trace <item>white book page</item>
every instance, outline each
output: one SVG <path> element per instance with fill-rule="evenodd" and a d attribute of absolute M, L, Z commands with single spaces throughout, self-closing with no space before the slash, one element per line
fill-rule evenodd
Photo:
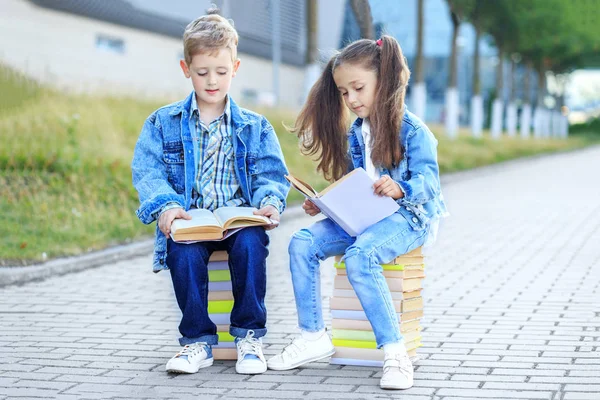
<path fill-rule="evenodd" d="M 373 186 L 374 182 L 361 167 L 355 170 L 355 171 L 325 193 L 322 193 L 320 199 L 343 223 L 342 227 L 352 236 L 358 235 L 370 226 L 378 222 L 392 214 L 398 210 L 399 206 L 391 197 L 385 196 L 379 196 L 374 193 Z"/>
<path fill-rule="evenodd" d="M 193 218 L 190 220 L 180 219 L 176 219 L 173 221 L 171 229 L 172 233 L 176 233 L 177 230 L 199 226 L 207 226 L 220 227 L 219 223 L 211 211 L 203 209 L 194 208 L 187 211 L 187 213 Z"/>
<path fill-rule="evenodd" d="M 253 207 L 222 207 L 214 211 L 215 216 L 223 227 L 234 227 L 245 226 L 247 221 L 254 221 L 263 222 L 270 225 L 271 221 L 269 218 L 262 216 L 253 214 L 257 209 Z M 237 218 L 241 221 L 237 221 L 232 224 L 230 220 L 235 218 Z"/>

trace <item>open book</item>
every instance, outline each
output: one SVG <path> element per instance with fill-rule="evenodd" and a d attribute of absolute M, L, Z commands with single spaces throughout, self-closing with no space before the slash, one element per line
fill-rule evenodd
<path fill-rule="evenodd" d="M 323 214 L 335 222 L 351 236 L 357 236 L 370 226 L 391 215 L 399 209 L 399 205 L 391 197 L 375 195 L 373 187 L 374 182 L 363 168 L 357 168 L 329 186 L 319 193 L 308 184 L 290 175 L 285 176 L 291 185 L 317 206 Z"/>
<path fill-rule="evenodd" d="M 221 207 L 212 212 L 205 209 L 192 209 L 188 211 L 192 218 L 191 220 L 179 219 L 174 220 L 171 227 L 171 238 L 177 242 L 188 242 L 208 240 L 221 240 L 229 236 L 245 227 L 278 224 L 274 221 L 267 217 L 253 214 L 256 208 L 252 207 Z"/>

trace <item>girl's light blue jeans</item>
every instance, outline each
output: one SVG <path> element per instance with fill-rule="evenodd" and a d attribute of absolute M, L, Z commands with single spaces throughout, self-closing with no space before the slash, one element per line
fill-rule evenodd
<path fill-rule="evenodd" d="M 399 326 L 399 321 L 393 305 L 391 295 L 380 265 L 385 263 L 422 245 L 427 237 L 428 229 L 414 230 L 401 214 L 396 213 L 370 227 L 356 238 L 350 236 L 336 224 L 328 219 L 321 220 L 308 227 L 293 234 L 289 247 L 290 265 L 300 329 L 312 332 L 324 329 L 321 301 L 319 262 L 331 256 L 343 254 L 349 280 L 374 331 L 378 348 L 386 344 L 398 342 L 402 339 Z"/>

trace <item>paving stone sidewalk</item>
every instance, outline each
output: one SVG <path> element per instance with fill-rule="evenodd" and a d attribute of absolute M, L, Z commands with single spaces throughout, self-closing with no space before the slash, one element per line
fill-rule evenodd
<path fill-rule="evenodd" d="M 31 398 L 75 400 L 96 399 L 360 399 L 391 398 L 420 400 L 495 399 L 600 400 L 600 147 L 586 150 L 515 162 L 446 177 L 443 188 L 452 215 L 442 223 L 438 244 L 428 252 L 424 297 L 426 301 L 421 359 L 416 363 L 415 388 L 401 392 L 387 392 L 378 388 L 379 368 L 331 366 L 324 361 L 295 370 L 251 376 L 236 375 L 233 362 L 219 362 L 195 375 L 171 375 L 164 373 L 164 364 L 179 348 L 176 341 L 179 316 L 168 273 L 152 274 L 149 255 L 21 286 L 0 288 L 0 400 Z M 269 333 L 265 340 L 265 352 L 269 357 L 286 345 L 295 331 L 296 315 L 287 262 L 287 244 L 291 233 L 310 222 L 309 216 L 285 220 L 272 236 L 268 289 Z M 330 261 L 322 265 L 324 304 L 327 308 L 334 272 Z"/>

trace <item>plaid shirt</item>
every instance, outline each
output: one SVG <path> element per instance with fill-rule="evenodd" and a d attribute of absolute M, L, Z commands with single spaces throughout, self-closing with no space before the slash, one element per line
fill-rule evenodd
<path fill-rule="evenodd" d="M 242 194 L 235 172 L 233 146 L 232 142 L 233 138 L 230 113 L 230 103 L 228 94 L 224 112 L 221 116 L 210 123 L 208 128 L 200 121 L 196 98 L 192 96 L 189 125 L 190 131 L 197 146 L 196 157 L 197 174 L 192 195 L 192 205 L 197 208 L 204 208 L 203 194 L 199 191 L 202 169 L 202 164 L 207 143 L 212 131 L 221 136 L 220 147 L 217 151 L 216 170 L 215 177 L 210 188 L 210 196 L 215 200 L 209 209 L 213 210 L 224 206 L 248 206 Z M 271 204 L 281 213 L 284 204 L 275 196 L 267 196 L 261 201 L 259 209 Z M 158 211 L 157 218 L 166 211 L 173 208 L 182 207 L 179 203 L 169 202 Z"/>
<path fill-rule="evenodd" d="M 225 206 L 239 206 L 245 204 L 235 172 L 234 163 L 234 152 L 233 148 L 229 96 L 225 106 L 224 113 L 219 117 L 211 122 L 208 127 L 200 120 L 199 111 L 195 97 L 192 100 L 190 118 L 190 131 L 197 147 L 195 162 L 197 166 L 197 173 L 192 196 L 192 203 L 198 208 L 205 208 L 211 210 Z M 201 183 L 204 163 L 208 161 L 211 155 L 206 153 L 210 139 L 218 141 L 216 152 L 212 155 L 214 163 L 214 176 L 209 185 L 202 188 Z"/>

